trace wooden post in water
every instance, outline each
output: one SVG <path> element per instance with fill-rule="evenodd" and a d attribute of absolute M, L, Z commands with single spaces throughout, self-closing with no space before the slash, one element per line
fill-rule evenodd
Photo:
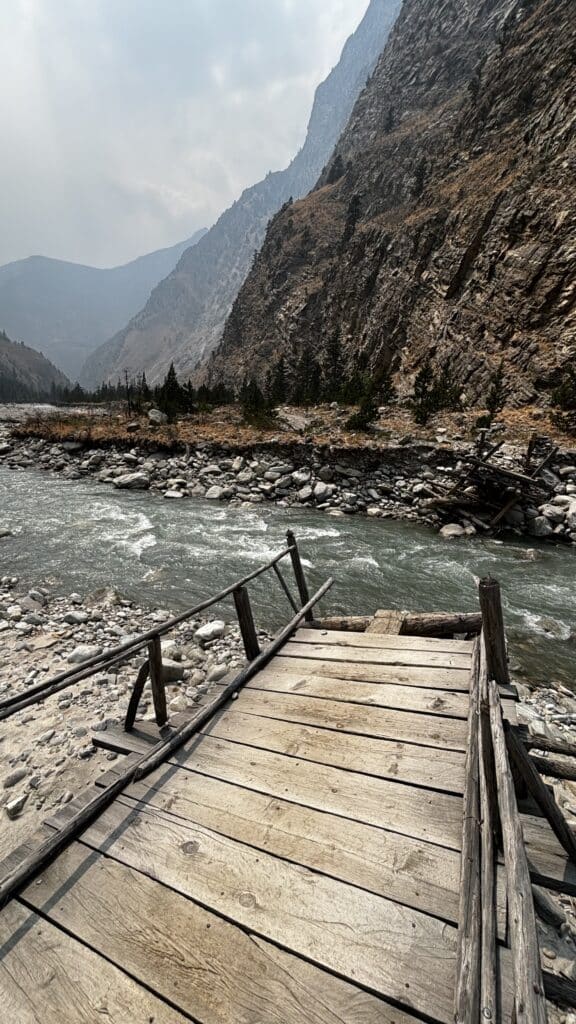
<path fill-rule="evenodd" d="M 260 650 L 248 592 L 245 587 L 240 587 L 233 592 L 233 596 L 245 651 L 248 661 L 252 661 L 260 654 Z"/>
<path fill-rule="evenodd" d="M 500 588 L 499 582 L 491 577 L 485 577 L 479 583 L 479 597 L 483 623 L 483 629 L 487 661 L 488 677 L 494 680 L 500 685 L 506 685 L 510 683 L 506 647 Z"/>
<path fill-rule="evenodd" d="M 308 588 L 305 577 L 295 536 L 292 530 L 287 530 L 287 542 L 290 549 L 290 555 L 297 585 L 301 601 L 302 607 L 308 604 L 310 599 Z M 306 622 L 312 622 L 314 618 L 312 610 L 309 610 L 305 616 Z"/>
<path fill-rule="evenodd" d="M 156 636 L 150 641 L 148 645 L 150 677 L 156 720 L 159 727 L 163 726 L 167 720 L 167 713 L 165 689 L 162 674 L 162 654 L 160 637 Z"/>

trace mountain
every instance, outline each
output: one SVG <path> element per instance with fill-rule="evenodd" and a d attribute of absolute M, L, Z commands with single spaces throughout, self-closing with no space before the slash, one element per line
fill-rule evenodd
<path fill-rule="evenodd" d="M 270 174 L 262 181 L 245 191 L 192 250 L 185 252 L 175 269 L 153 292 L 146 306 L 125 328 L 87 360 L 83 374 L 85 380 L 93 384 L 105 379 L 116 378 L 124 367 L 146 371 L 149 381 L 162 377 L 172 359 L 179 373 L 188 374 L 217 344 L 232 304 L 249 270 L 255 252 L 262 243 L 269 220 L 289 198 L 305 195 L 316 182 L 384 45 L 400 4 L 400 0 L 372 0 L 361 23 L 345 45 L 339 63 L 317 90 L 304 146 L 286 170 Z"/>
<path fill-rule="evenodd" d="M 101 269 L 35 255 L 0 267 L 0 325 L 12 336 L 32 344 L 65 370 L 70 377 L 76 379 L 88 354 L 126 322 L 146 301 L 153 287 L 173 269 L 183 252 L 201 238 L 205 231 L 199 231 L 191 238 L 175 246 L 157 251 L 115 268 Z"/>
<path fill-rule="evenodd" d="M 40 353 L 24 344 L 12 342 L 4 332 L 0 332 L 0 401 L 20 401 L 49 396 L 53 385 L 57 387 L 68 387 L 70 383 L 63 373 L 59 370 Z"/>
<path fill-rule="evenodd" d="M 307 359 L 318 360 L 326 379 L 335 368 L 369 370 L 377 378 L 392 369 L 404 394 L 410 390 L 416 371 L 429 355 L 474 402 L 479 400 L 501 360 L 513 403 L 541 401 L 576 356 L 576 280 L 574 273 L 576 130 L 576 25 L 573 0 L 406 0 L 391 38 L 314 192 L 277 214 L 228 320 L 222 344 L 209 366 L 208 380 L 233 383 L 253 375 L 262 381 L 283 353 L 288 371 Z"/>

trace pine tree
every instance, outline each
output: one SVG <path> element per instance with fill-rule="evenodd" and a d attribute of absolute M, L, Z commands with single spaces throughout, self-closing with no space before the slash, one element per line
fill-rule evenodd
<path fill-rule="evenodd" d="M 167 373 L 159 392 L 158 399 L 159 408 L 167 415 L 169 422 L 173 422 L 184 407 L 184 398 L 182 389 L 178 381 L 173 362 L 172 362 Z"/>

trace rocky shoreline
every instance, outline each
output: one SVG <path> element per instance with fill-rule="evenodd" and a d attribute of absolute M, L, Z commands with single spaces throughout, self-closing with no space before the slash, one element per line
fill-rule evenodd
<path fill-rule="evenodd" d="M 0 724 L 0 859 L 21 842 L 48 816 L 87 786 L 118 755 L 93 747 L 92 736 L 123 721 L 136 676 L 145 656 L 142 651 L 111 668 L 103 670 L 43 701 L 22 710 Z M 54 596 L 45 587 L 27 591 L 14 576 L 0 579 L 0 631 L 2 650 L 0 657 L 0 698 L 25 692 L 28 687 L 78 664 L 95 654 L 115 646 L 165 621 L 173 613 L 164 609 L 147 610 L 136 606 L 113 590 L 85 597 L 76 593 L 66 597 Z M 239 630 L 221 620 L 196 618 L 181 624 L 162 640 L 163 667 L 169 715 L 188 712 L 230 672 L 237 671 L 245 659 Z M 150 683 L 146 684 L 137 719 L 154 720 Z M 265 643 L 266 633 L 258 634 Z"/>
<path fill-rule="evenodd" d="M 377 450 L 369 446 L 351 451 L 334 446 L 309 443 L 256 445 L 242 452 L 206 442 L 194 446 L 182 445 L 176 453 L 149 442 L 123 446 L 115 444 L 97 446 L 89 441 L 66 440 L 59 443 L 39 437 L 14 437 L 5 425 L 0 436 L 0 464 L 16 470 L 33 469 L 58 474 L 67 480 L 90 479 L 123 490 L 143 490 L 169 501 L 197 498 L 243 508 L 270 502 L 280 508 L 313 508 L 334 517 L 357 514 L 373 518 L 392 518 L 421 523 L 437 530 L 449 539 L 493 532 L 484 522 L 460 509 L 449 518 L 436 506 L 439 493 L 458 489 L 459 475 L 466 460 L 474 456 L 475 445 L 438 436 L 435 442 L 402 443 L 398 441 Z M 504 514 L 496 531 L 576 545 L 576 453 L 557 453 L 554 463 L 543 470 L 541 477 L 547 498 L 543 503 L 519 502 Z M 495 458 L 495 465 L 505 472 L 517 472 L 523 463 L 520 447 L 503 444 Z"/>

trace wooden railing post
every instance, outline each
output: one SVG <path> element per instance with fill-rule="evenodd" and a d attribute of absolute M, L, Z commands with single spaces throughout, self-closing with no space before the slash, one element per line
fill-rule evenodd
<path fill-rule="evenodd" d="M 151 685 L 156 721 L 159 727 L 163 726 L 167 720 L 167 713 L 165 689 L 162 674 L 162 654 L 160 637 L 156 636 L 150 641 L 148 645 L 150 676 Z"/>
<path fill-rule="evenodd" d="M 504 625 L 501 600 L 500 586 L 497 580 L 490 577 L 485 577 L 479 583 L 479 597 L 483 623 L 483 629 L 489 678 L 494 680 L 500 685 L 506 685 L 510 683 L 510 678 L 508 666 Z"/>
<path fill-rule="evenodd" d="M 305 577 L 295 536 L 292 530 L 287 530 L 287 542 L 290 549 L 290 555 L 294 573 L 301 601 L 302 607 L 308 604 L 310 599 L 308 588 Z M 305 621 L 312 622 L 315 617 L 311 609 L 305 614 Z"/>
<path fill-rule="evenodd" d="M 248 592 L 245 587 L 240 587 L 233 592 L 233 596 L 245 651 L 248 661 L 252 661 L 260 654 L 260 650 Z"/>

